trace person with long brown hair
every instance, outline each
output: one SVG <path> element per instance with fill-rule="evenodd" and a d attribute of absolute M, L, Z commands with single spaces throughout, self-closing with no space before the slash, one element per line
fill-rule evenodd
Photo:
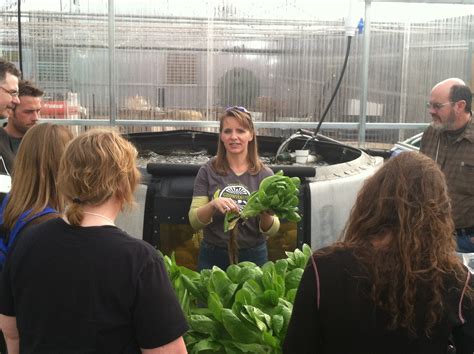
<path fill-rule="evenodd" d="M 58 186 L 67 204 L 64 218 L 59 218 L 45 222 L 26 231 L 7 260 L 0 285 L 0 322 L 6 335 L 9 354 L 17 354 L 19 346 L 22 353 L 70 353 L 185 354 L 186 350 L 182 336 L 187 330 L 187 324 L 166 272 L 163 261 L 152 246 L 127 234 L 115 226 L 115 219 L 120 211 L 135 202 L 133 194 L 141 176 L 136 166 L 137 150 L 116 132 L 105 130 L 91 130 L 75 138 L 67 147 L 60 164 Z"/>
<path fill-rule="evenodd" d="M 67 145 L 73 137 L 72 133 L 67 127 L 49 124 L 40 124 L 28 130 L 20 147 L 15 161 L 12 179 L 12 186 L 10 192 L 4 199 L 0 208 L 0 222 L 2 226 L 0 234 L 4 236 L 1 241 L 5 247 L 0 248 L 6 252 L 14 243 L 17 233 L 26 227 L 57 217 L 64 211 L 64 202 L 57 190 L 57 176 L 61 157 Z M 4 251 L 0 256 L 0 267 L 3 266 L 6 255 Z"/>
<path fill-rule="evenodd" d="M 274 173 L 262 163 L 258 155 L 258 150 L 256 133 L 250 113 L 243 107 L 234 106 L 228 108 L 220 118 L 219 136 L 217 152 L 216 156 L 201 167 L 195 180 L 193 198 L 189 214 L 191 226 L 196 230 L 203 229 L 204 238 L 201 243 L 198 264 L 198 269 L 212 268 L 215 264 L 225 270 L 230 263 L 230 258 L 236 258 L 240 261 L 250 261 L 262 266 L 267 260 L 266 237 L 273 235 L 278 231 L 280 223 L 277 217 L 265 212 L 261 213 L 259 217 L 250 219 L 243 224 L 239 225 L 237 239 L 229 244 L 230 232 L 224 233 L 224 215 L 229 212 L 239 213 L 240 209 L 244 206 L 251 193 L 259 188 L 259 184 L 264 178 Z M 235 249 L 236 257 L 229 257 L 229 247 L 232 243 Z"/>
<path fill-rule="evenodd" d="M 57 188 L 57 173 L 61 156 L 67 144 L 73 137 L 68 127 L 48 124 L 42 124 L 34 127 L 27 132 L 18 150 L 18 154 L 12 173 L 12 186 L 10 191 L 4 198 L 0 207 L 0 270 L 3 268 L 7 254 L 12 251 L 18 237 L 31 226 L 53 218 L 59 217 L 64 208 L 63 198 L 58 195 Z M 6 345 L 2 334 L 0 341 L 0 350 L 6 353 Z"/>
<path fill-rule="evenodd" d="M 455 253 L 454 227 L 444 175 L 433 161 L 427 157 L 416 153 L 404 153 L 388 162 L 367 181 L 359 193 L 343 233 L 343 240 L 329 247 L 315 252 L 304 273 L 297 294 L 283 349 L 284 353 L 427 353 L 448 353 L 448 337 L 452 336 L 458 354 L 474 352 L 474 283 L 470 273 Z"/>

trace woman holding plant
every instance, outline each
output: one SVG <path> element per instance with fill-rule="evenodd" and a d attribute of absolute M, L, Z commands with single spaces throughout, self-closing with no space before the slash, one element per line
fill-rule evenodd
<path fill-rule="evenodd" d="M 219 138 L 217 155 L 207 163 L 201 167 L 195 180 L 193 198 L 189 214 L 191 226 L 195 229 L 203 229 L 204 235 L 199 254 L 198 270 L 211 268 L 215 265 L 225 270 L 230 263 L 228 247 L 230 232 L 224 232 L 224 215 L 231 212 L 237 215 L 246 203 L 251 193 L 258 190 L 260 182 L 267 176 L 273 175 L 272 171 L 261 162 L 258 156 L 256 134 L 250 113 L 244 107 L 229 107 L 220 119 Z M 239 226 L 239 233 L 237 243 L 239 261 L 250 261 L 262 266 L 267 260 L 266 237 L 273 235 L 278 231 L 280 223 L 277 217 L 264 210 L 258 217 L 251 218 Z"/>
<path fill-rule="evenodd" d="M 455 253 L 454 225 L 451 216 L 451 207 L 444 176 L 434 161 L 421 154 L 413 153 L 403 153 L 385 164 L 376 174 L 367 181 L 358 196 L 345 229 L 343 241 L 314 253 L 303 275 L 296 297 L 283 351 L 288 354 L 333 353 L 427 353 L 454 353 L 448 342 L 451 336 L 457 354 L 472 354 L 474 350 L 474 282 L 471 274 Z"/>

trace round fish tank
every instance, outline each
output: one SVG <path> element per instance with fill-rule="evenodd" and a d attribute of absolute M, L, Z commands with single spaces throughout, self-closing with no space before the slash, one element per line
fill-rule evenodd
<path fill-rule="evenodd" d="M 346 221 L 359 189 L 365 179 L 372 174 L 383 162 L 383 158 L 370 156 L 361 150 L 321 136 L 314 137 L 300 133 L 288 139 L 281 137 L 258 136 L 259 153 L 263 161 L 275 172 L 282 170 L 286 175 L 299 177 L 302 182 L 300 193 L 300 212 L 303 219 L 297 224 L 282 220 L 279 233 L 267 240 L 270 261 L 285 257 L 285 251 L 292 251 L 306 242 L 316 249 L 334 242 L 339 236 Z M 139 150 L 139 164 L 142 171 L 143 179 L 136 193 L 137 205 L 134 209 L 121 213 L 116 224 L 135 237 L 142 238 L 166 254 L 174 253 L 178 263 L 192 269 L 196 268 L 199 246 L 203 236 L 201 231 L 195 231 L 189 226 L 188 213 L 193 193 L 194 179 L 201 165 L 216 154 L 218 134 L 198 131 L 181 130 L 165 132 L 130 134 L 126 136 Z M 307 158 L 296 163 L 295 150 L 308 150 Z"/>

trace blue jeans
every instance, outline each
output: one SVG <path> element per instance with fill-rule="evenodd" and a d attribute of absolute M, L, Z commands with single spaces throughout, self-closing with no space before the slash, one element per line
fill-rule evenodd
<path fill-rule="evenodd" d="M 205 269 L 211 269 L 213 266 L 217 266 L 225 271 L 230 264 L 229 260 L 229 256 L 227 248 L 223 248 L 212 245 L 203 240 L 200 246 L 198 262 L 198 271 Z M 268 261 L 267 247 L 265 242 L 253 248 L 243 249 L 239 249 L 238 262 L 249 261 L 261 266 Z"/>
<path fill-rule="evenodd" d="M 472 240 L 471 241 L 471 237 L 474 237 L 474 232 L 467 232 L 467 230 L 463 229 L 458 229 L 456 230 L 457 238 L 457 251 L 461 253 L 473 253 L 474 251 L 474 244 Z"/>

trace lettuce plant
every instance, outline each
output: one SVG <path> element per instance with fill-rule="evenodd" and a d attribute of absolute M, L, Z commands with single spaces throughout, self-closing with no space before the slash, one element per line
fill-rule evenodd
<path fill-rule="evenodd" d="M 286 334 L 297 289 L 307 262 L 312 253 L 309 245 L 304 245 L 302 250 L 297 249 L 293 252 L 286 252 L 288 258 L 268 262 L 260 268 L 251 262 L 243 262 L 229 266 L 225 272 L 217 267 L 196 272 L 176 264 L 174 257 L 163 256 L 172 283 L 191 329 L 184 336 L 189 353 L 225 353 L 229 354 L 246 353 L 261 354 L 266 353 L 277 354 L 281 353 L 281 346 Z"/>
<path fill-rule="evenodd" d="M 226 232 L 233 229 L 239 219 L 244 221 L 249 218 L 254 217 L 265 211 L 271 211 L 281 219 L 285 219 L 291 222 L 298 222 L 302 219 L 298 212 L 300 179 L 297 177 L 291 177 L 285 176 L 281 170 L 275 174 L 267 177 L 262 180 L 257 191 L 253 192 L 249 197 L 248 201 L 239 214 L 231 212 L 226 213 L 224 221 L 224 231 Z"/>

